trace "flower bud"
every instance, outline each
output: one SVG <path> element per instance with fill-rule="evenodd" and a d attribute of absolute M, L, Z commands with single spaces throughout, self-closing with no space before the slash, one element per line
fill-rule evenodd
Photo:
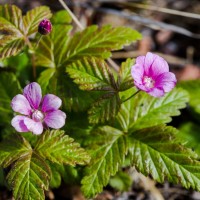
<path fill-rule="evenodd" d="M 45 19 L 41 21 L 38 27 L 38 32 L 43 35 L 46 35 L 50 33 L 52 29 L 52 25 L 50 21 L 47 19 Z"/>

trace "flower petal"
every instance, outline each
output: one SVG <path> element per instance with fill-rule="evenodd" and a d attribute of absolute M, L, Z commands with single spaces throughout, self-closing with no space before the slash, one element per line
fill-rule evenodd
<path fill-rule="evenodd" d="M 152 53 L 148 52 L 145 58 L 145 75 L 149 76 L 147 77 L 152 77 L 154 79 L 159 75 L 166 72 L 169 72 L 169 67 L 166 61 L 161 57 Z"/>
<path fill-rule="evenodd" d="M 144 66 L 145 62 L 145 56 L 138 56 L 136 59 L 136 64 L 143 66 Z"/>
<path fill-rule="evenodd" d="M 158 56 L 150 52 L 148 52 L 145 57 L 144 67 L 145 75 L 147 75 L 148 76 L 150 72 L 150 70 L 149 72 L 151 65 L 152 67 L 152 64 L 155 60 L 157 57 Z"/>
<path fill-rule="evenodd" d="M 141 84 L 135 81 L 134 82 L 135 86 L 139 89 L 146 92 L 150 90 L 144 86 L 143 83 Z"/>
<path fill-rule="evenodd" d="M 41 122 L 36 122 L 33 120 L 29 118 L 25 118 L 24 121 L 24 123 L 29 130 L 30 131 L 34 134 L 38 135 L 42 133 L 43 131 L 43 126 Z"/>
<path fill-rule="evenodd" d="M 16 131 L 21 132 L 29 132 L 29 130 L 25 124 L 24 123 L 24 119 L 29 117 L 18 115 L 16 116 L 12 119 L 11 124 L 15 129 Z"/>
<path fill-rule="evenodd" d="M 162 88 L 163 88 L 164 92 L 168 92 L 172 90 L 175 86 L 177 81 L 175 76 L 174 74 L 170 72 L 165 72 L 167 73 L 164 73 L 160 75 L 156 78 L 156 82 L 155 87 Z"/>
<path fill-rule="evenodd" d="M 169 68 L 168 64 L 162 57 L 158 56 L 153 63 L 151 68 L 151 72 L 153 75 L 153 77 L 156 77 L 161 74 L 167 72 L 169 72 Z"/>
<path fill-rule="evenodd" d="M 40 85 L 38 83 L 34 82 L 32 83 L 31 83 L 25 87 L 23 93 L 25 97 L 26 97 L 30 104 L 32 108 L 37 109 L 38 109 L 39 106 L 42 98 L 42 94 Z"/>
<path fill-rule="evenodd" d="M 11 106 L 14 111 L 20 113 L 20 114 L 29 115 L 31 114 L 31 110 L 32 110 L 28 101 L 23 95 L 19 94 L 17 95 L 12 99 Z"/>
<path fill-rule="evenodd" d="M 60 127 L 64 126 L 66 117 L 66 114 L 60 110 L 55 110 L 57 111 L 54 111 L 47 113 L 45 118 L 44 121 L 48 127 L 49 127 L 57 129 L 62 128 Z"/>
<path fill-rule="evenodd" d="M 43 112 L 53 111 L 55 110 L 59 110 L 57 109 L 61 106 L 62 102 L 60 98 L 52 94 L 48 94 L 44 96 L 42 104 L 42 108 L 41 108 Z"/>
<path fill-rule="evenodd" d="M 151 90 L 146 92 L 150 95 L 156 97 L 161 97 L 165 95 L 163 94 L 165 94 L 163 90 L 158 88 L 154 88 Z"/>
<path fill-rule="evenodd" d="M 136 82 L 138 84 L 142 84 L 143 77 L 144 71 L 144 67 L 142 65 L 136 64 L 132 66 L 131 70 L 131 74 L 134 80 L 134 82 Z"/>

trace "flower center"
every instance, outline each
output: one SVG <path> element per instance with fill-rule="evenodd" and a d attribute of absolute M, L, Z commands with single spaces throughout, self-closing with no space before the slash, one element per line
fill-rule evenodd
<path fill-rule="evenodd" d="M 44 119 L 44 115 L 41 111 L 37 110 L 35 111 L 34 111 L 32 115 L 32 119 L 37 122 L 42 121 Z"/>
<path fill-rule="evenodd" d="M 147 88 L 151 88 L 150 89 L 154 87 L 155 81 L 150 77 L 145 76 L 143 82 L 144 80 L 144 84 Z"/>

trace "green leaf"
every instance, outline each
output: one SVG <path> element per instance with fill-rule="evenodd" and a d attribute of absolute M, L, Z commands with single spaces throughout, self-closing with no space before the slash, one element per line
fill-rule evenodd
<path fill-rule="evenodd" d="M 49 162 L 48 164 L 51 170 L 52 174 L 50 182 L 50 187 L 53 188 L 57 188 L 61 185 L 61 181 L 62 179 L 61 174 L 64 170 L 64 166 L 59 164 Z"/>
<path fill-rule="evenodd" d="M 13 134 L 11 135 L 0 144 L 0 165 L 5 168 L 9 166 L 10 164 L 14 162 L 21 157 L 26 156 L 32 149 L 29 143 L 21 136 L 17 134 Z"/>
<path fill-rule="evenodd" d="M 16 200 L 21 199 L 27 200 L 34 199 L 39 199 L 44 200 L 44 189 L 47 191 L 51 172 L 49 168 L 45 161 L 41 157 L 35 153 L 28 142 L 21 136 L 17 134 L 14 134 L 5 139 L 0 145 L 0 164 L 3 168 L 10 166 L 11 168 L 8 174 L 7 179 L 9 187 L 13 190 L 13 194 Z"/>
<path fill-rule="evenodd" d="M 67 57 L 64 62 L 68 62 L 72 60 L 76 60 L 86 56 L 92 56 L 101 58 L 105 59 L 111 56 L 111 52 L 109 51 L 121 49 L 123 45 L 127 45 L 136 40 L 141 39 L 141 35 L 136 31 L 126 27 L 121 27 L 113 28 L 113 27 L 109 25 L 99 28 L 96 26 L 91 26 L 82 31 L 83 32 L 76 33 L 70 41 L 68 45 L 67 52 Z"/>
<path fill-rule="evenodd" d="M 97 59 L 93 57 L 86 57 L 81 60 L 72 63 L 71 66 L 67 66 L 66 70 L 72 79 L 74 79 L 74 82 L 79 85 L 80 89 L 85 90 L 95 90 L 114 91 L 116 88 L 116 84 L 113 76 L 109 69 L 109 68 L 104 60 Z"/>
<path fill-rule="evenodd" d="M 200 133 L 199 135 L 200 126 L 197 124 L 190 122 L 189 122 L 182 124 L 179 128 L 180 131 L 179 135 L 183 140 L 183 141 L 187 147 L 194 149 L 194 150 L 198 155 L 200 159 Z"/>
<path fill-rule="evenodd" d="M 1 116 L 0 124 L 5 125 L 5 123 L 9 123 L 10 125 L 10 121 L 13 115 L 12 114 L 13 112 L 10 105 L 12 98 L 16 95 L 20 93 L 21 93 L 21 88 L 18 81 L 16 77 L 13 73 L 7 72 L 1 72 L 0 70 L 0 118 Z"/>
<path fill-rule="evenodd" d="M 47 90 L 47 88 L 51 79 L 55 74 L 56 71 L 55 68 L 52 68 L 45 70 L 41 73 L 39 78 L 38 79 L 38 83 L 39 83 L 41 87 L 43 92 L 45 93 Z"/>
<path fill-rule="evenodd" d="M 55 47 L 53 42 L 50 37 L 51 36 L 45 36 L 44 38 L 43 36 L 39 43 L 37 50 L 36 48 L 35 60 L 36 66 L 41 66 L 51 68 L 56 68 L 56 64 L 54 58 L 54 47 Z"/>
<path fill-rule="evenodd" d="M 0 6 L 0 58 L 3 58 L 15 55 L 21 51 L 25 44 L 25 42 L 23 32 L 23 28 L 22 15 L 21 10 L 17 7 L 13 5 L 7 5 L 9 4 Z"/>
<path fill-rule="evenodd" d="M 104 126 L 99 128 L 94 136 L 94 140 L 92 144 L 91 153 L 91 160 L 90 165 L 85 167 L 85 175 L 82 181 L 82 188 L 84 195 L 88 198 L 94 197 L 98 193 L 102 191 L 103 187 L 108 184 L 110 176 L 115 175 L 119 167 L 124 160 L 127 152 L 127 141 L 122 132 L 114 128 L 108 126 Z"/>
<path fill-rule="evenodd" d="M 132 182 L 130 175 L 128 173 L 121 171 L 119 171 L 115 176 L 110 178 L 109 184 L 114 188 L 120 191 L 128 191 L 130 189 Z"/>
<path fill-rule="evenodd" d="M 65 183 L 69 184 L 73 184 L 75 185 L 79 184 L 80 186 L 80 181 L 81 179 L 79 171 L 77 170 L 78 169 L 72 166 L 66 165 L 64 167 L 64 171 L 62 173 L 62 177 Z"/>
<path fill-rule="evenodd" d="M 120 108 L 120 103 L 121 105 L 120 99 L 118 94 L 114 93 L 107 93 L 101 98 L 95 102 L 89 110 L 88 112 L 89 116 L 89 122 L 92 123 L 96 124 L 99 123 L 103 123 L 110 120 L 114 119 L 115 118 Z"/>
<path fill-rule="evenodd" d="M 39 6 L 41 7 L 37 7 L 27 12 L 25 16 L 23 16 L 24 30 L 24 34 L 28 36 L 38 31 L 38 26 L 40 22 L 44 19 L 49 19 L 52 15 L 50 10 L 49 7 L 45 6 Z"/>
<path fill-rule="evenodd" d="M 9 186 L 13 189 L 13 194 L 16 200 L 20 200 L 21 199 L 26 200 L 30 200 L 34 199 L 43 200 L 45 199 L 44 190 L 47 190 L 48 188 L 49 181 L 51 172 L 48 166 L 42 158 L 32 151 L 31 153 L 25 156 L 21 157 L 17 160 L 12 168 L 9 173 L 7 177 L 8 182 Z"/>
<path fill-rule="evenodd" d="M 6 5 L 1 5 L 0 8 L 0 17 L 4 19 L 6 21 L 12 26 L 19 30 L 22 30 L 23 29 L 22 24 L 23 24 L 22 21 L 22 13 L 20 9 L 16 6 L 15 5 L 5 4 Z"/>
<path fill-rule="evenodd" d="M 58 24 L 60 25 L 54 25 L 52 32 L 47 36 L 43 37 L 40 42 L 37 49 L 36 50 L 36 65 L 50 68 L 57 68 L 61 66 L 63 58 L 64 60 L 66 56 L 65 53 L 64 55 L 66 48 L 69 37 L 68 35 L 70 30 L 71 30 L 71 26 L 62 25 Z"/>
<path fill-rule="evenodd" d="M 200 190 L 200 163 L 197 159 L 197 155 L 189 149 L 180 144 L 176 136 L 177 130 L 171 127 L 161 126 L 149 128 L 132 133 L 129 137 L 130 142 L 130 146 L 129 150 L 132 156 L 132 163 L 139 171 L 145 175 L 152 175 L 153 179 L 159 182 L 163 182 L 167 179 L 169 181 L 173 183 L 180 183 L 187 189 L 191 187 L 196 190 Z"/>
<path fill-rule="evenodd" d="M 80 178 L 78 174 L 77 169 L 72 166 L 67 165 L 63 165 L 55 163 L 53 163 L 49 162 L 49 166 L 51 167 L 52 175 L 50 183 L 50 187 L 53 188 L 58 188 L 61 184 L 62 179 L 65 183 L 72 185 L 73 184 L 77 184 L 81 183 L 79 181 Z"/>
<path fill-rule="evenodd" d="M 53 130 L 51 131 L 47 131 L 41 135 L 41 136 L 36 145 L 35 150 L 36 151 L 43 157 L 51 161 L 52 162 L 60 164 L 68 164 L 73 166 L 77 164 L 81 164 L 82 165 L 88 163 L 90 159 L 88 155 L 85 151 L 84 149 L 80 148 L 79 144 L 74 142 L 74 139 L 70 138 L 69 136 L 64 134 L 64 131 L 58 130 Z"/>
<path fill-rule="evenodd" d="M 61 10 L 57 12 L 56 12 L 53 16 L 51 20 L 51 21 L 53 24 L 54 25 L 58 24 L 69 25 L 67 24 L 71 23 L 72 20 L 71 17 L 68 12 L 65 11 L 67 10 Z"/>
<path fill-rule="evenodd" d="M 190 107 L 191 110 L 196 113 L 199 114 L 200 114 L 200 80 L 192 80 L 188 81 L 183 81 L 179 83 L 179 86 L 184 89 L 189 93 L 190 97 L 189 103 Z M 197 116 L 199 119 L 199 115 Z"/>
<path fill-rule="evenodd" d="M 127 59 L 126 62 L 123 62 L 120 68 L 118 79 L 119 90 L 122 91 L 124 91 L 134 86 L 133 81 L 133 79 L 131 75 L 131 67 L 133 66 L 134 62 L 134 60 L 132 59 Z"/>
<path fill-rule="evenodd" d="M 23 74 L 23 70 L 26 70 L 27 65 L 28 67 L 29 62 L 29 58 L 27 53 L 26 52 L 22 52 L 24 53 L 21 53 L 15 56 L 10 57 L 6 59 L 4 59 L 5 66 L 11 68 L 15 69 L 16 71 L 15 75 L 16 74 L 18 77 L 20 74 L 20 78 L 29 76 L 27 74 Z"/>
<path fill-rule="evenodd" d="M 100 97 L 102 94 L 98 94 L 101 92 L 94 91 L 92 92 L 80 90 L 77 84 L 74 83 L 71 78 L 69 78 L 68 74 L 64 73 L 60 73 L 57 77 L 53 78 L 51 83 L 50 84 L 51 89 L 55 92 L 56 91 L 57 96 L 61 97 L 62 98 L 63 106 L 66 110 L 71 112 L 72 111 L 78 112 L 79 111 L 84 111 L 86 112 L 87 110 L 96 99 Z"/>
<path fill-rule="evenodd" d="M 125 131 L 132 131 L 137 130 L 170 122 L 171 120 L 171 116 L 176 116 L 180 114 L 179 110 L 185 107 L 188 100 L 188 96 L 187 92 L 181 89 L 174 89 L 172 92 L 166 93 L 164 97 L 158 98 L 153 97 L 143 92 L 138 93 L 138 94 L 129 100 L 122 104 L 120 111 L 117 117 L 117 121 L 119 122 L 121 128 Z M 124 98 L 130 97 L 133 92 L 128 90 Z M 135 89 L 132 90 L 135 91 Z"/>

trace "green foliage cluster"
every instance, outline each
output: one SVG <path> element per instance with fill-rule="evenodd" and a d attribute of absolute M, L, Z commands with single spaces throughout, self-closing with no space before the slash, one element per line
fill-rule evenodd
<path fill-rule="evenodd" d="M 200 80 L 191 80 L 187 81 L 182 81 L 178 86 L 183 88 L 189 93 L 190 97 L 189 102 L 187 107 L 188 115 L 188 119 L 183 121 L 185 121 L 185 123 L 181 123 L 179 128 L 180 130 L 180 134 L 183 139 L 183 141 L 187 141 L 186 144 L 188 147 L 194 149 L 197 154 L 198 154 L 198 159 L 200 156 L 200 136 L 199 132 L 200 128 L 199 122 L 200 124 Z"/>
<path fill-rule="evenodd" d="M 0 9 L 0 55 L 2 67 L 0 69 L 0 122 L 1 132 L 0 155 L 0 164 L 2 168 L 10 167 L 6 178 L 8 185 L 13 191 L 14 199 L 44 199 L 44 191 L 52 187 L 59 187 L 62 179 L 67 182 L 81 184 L 83 194 L 88 198 L 94 197 L 98 193 L 109 183 L 120 190 L 127 189 L 131 181 L 121 170 L 126 160 L 140 172 L 146 175 L 151 175 L 157 182 L 162 182 L 166 179 L 174 183 L 181 183 L 184 187 L 199 190 L 200 186 L 200 164 L 197 154 L 184 144 L 186 140 L 179 136 L 179 132 L 174 128 L 165 124 L 171 121 L 173 116 L 180 115 L 180 109 L 184 108 L 188 100 L 188 93 L 181 88 L 175 89 L 161 98 L 154 98 L 141 92 L 127 101 L 125 100 L 136 92 L 130 72 L 135 60 L 129 59 L 122 63 L 119 73 L 112 71 L 106 60 L 111 56 L 111 51 L 118 50 L 131 43 L 140 39 L 141 35 L 136 31 L 126 27 L 114 28 L 108 25 L 103 27 L 91 26 L 82 31 L 72 35 L 71 19 L 65 10 L 52 15 L 48 7 L 38 7 L 30 11 L 24 16 L 18 7 L 4 4 Z M 16 94 L 21 93 L 21 85 L 36 78 L 44 93 L 52 93 L 62 98 L 63 104 L 62 110 L 66 112 L 68 116 L 64 130 L 46 130 L 41 136 L 35 136 L 30 133 L 19 134 L 14 132 L 10 124 L 13 115 L 10 105 L 11 100 Z M 37 27 L 41 19 L 52 17 L 53 31 L 47 36 L 43 36 L 37 45 L 37 41 L 40 36 L 37 32 Z M 32 67 L 36 68 L 37 78 L 32 74 Z M 85 166 L 81 168 L 76 168 L 76 164 Z"/>

